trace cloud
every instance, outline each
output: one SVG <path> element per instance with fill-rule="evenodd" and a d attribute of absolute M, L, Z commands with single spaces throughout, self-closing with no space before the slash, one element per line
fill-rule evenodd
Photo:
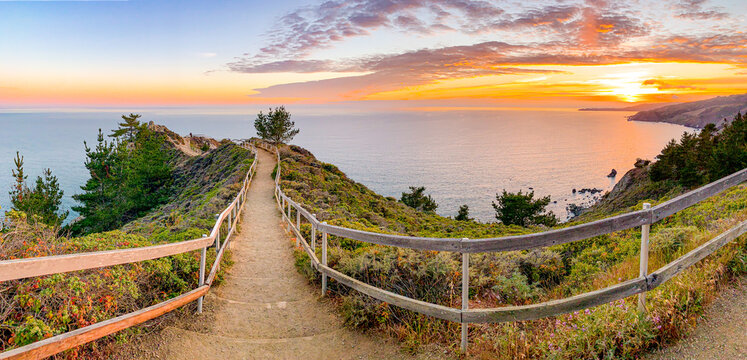
<path fill-rule="evenodd" d="M 680 12 L 676 15 L 681 18 L 693 20 L 720 20 L 729 17 L 729 14 L 722 11 L 718 8 L 704 8 L 704 5 L 708 0 L 681 0 L 677 6 Z"/>
<path fill-rule="evenodd" d="M 578 27 L 578 45 L 589 47 L 610 46 L 617 45 L 630 38 L 643 36 L 649 34 L 649 29 L 639 20 L 633 17 L 623 14 L 612 14 L 614 15 L 602 14 L 599 8 L 591 7 L 585 7 L 581 13 L 581 18 L 571 24 Z"/>
<path fill-rule="evenodd" d="M 708 7 L 705 0 L 685 0 L 668 7 L 667 14 L 656 14 L 605 0 L 563 0 L 552 4 L 535 6 L 523 4 L 508 11 L 496 2 L 473 0 L 330 0 L 316 6 L 305 7 L 291 12 L 281 18 L 280 25 L 269 33 L 269 43 L 255 54 L 245 54 L 227 65 L 230 71 L 243 73 L 314 72 L 349 73 L 343 78 L 279 85 L 258 90 L 260 96 L 316 97 L 314 92 L 323 88 L 325 94 L 333 93 L 340 99 L 363 97 L 373 93 L 426 84 L 445 79 L 459 79 L 483 76 L 549 71 L 535 68 L 528 70 L 524 65 L 603 65 L 636 62 L 711 62 L 741 64 L 747 63 L 747 33 L 741 32 L 719 35 L 691 31 L 675 35 L 657 21 L 665 15 L 686 19 L 720 18 L 724 15 L 716 8 Z M 399 53 L 379 54 L 362 54 L 340 59 L 321 59 L 312 57 L 317 49 L 330 47 L 349 38 L 368 35 L 382 28 L 427 36 L 445 31 L 452 31 L 482 39 L 497 39 L 467 45 L 426 48 Z M 646 86 L 685 86 L 656 82 Z M 349 76 L 350 72 L 364 75 Z"/>
<path fill-rule="evenodd" d="M 682 35 L 656 38 L 652 41 L 655 45 L 646 43 L 636 47 L 614 48 L 614 52 L 606 48 L 595 48 L 572 42 L 556 42 L 521 44 L 512 44 L 496 41 L 484 42 L 472 45 L 446 47 L 435 49 L 424 49 L 397 54 L 374 55 L 342 60 L 286 60 L 258 63 L 251 59 L 238 60 L 227 65 L 231 71 L 247 73 L 290 72 L 306 73 L 311 72 L 377 72 L 431 75 L 436 79 L 446 77 L 468 77 L 501 73 L 506 66 L 541 64 L 566 65 L 602 65 L 637 61 L 660 62 L 674 61 L 713 62 L 742 64 L 747 56 L 747 34 L 699 36 L 688 37 Z M 595 39 L 594 42 L 613 40 Z"/>
<path fill-rule="evenodd" d="M 451 30 L 450 21 L 455 20 L 460 28 L 474 27 L 502 15 L 504 11 L 490 2 L 477 0 L 330 0 L 316 6 L 305 7 L 291 12 L 280 18 L 279 25 L 268 33 L 269 44 L 261 49 L 257 57 L 277 57 L 296 58 L 308 55 L 315 50 L 329 47 L 334 43 L 353 37 L 367 35 L 372 31 L 383 28 L 388 28 L 408 32 L 412 31 L 423 34 L 441 31 Z"/>
<path fill-rule="evenodd" d="M 228 65 L 234 70 L 240 63 L 242 68 L 267 68 L 259 65 L 280 61 L 297 61 L 308 58 L 317 50 L 330 47 L 349 38 L 368 35 L 380 29 L 393 29 L 404 32 L 425 35 L 446 31 L 457 31 L 465 34 L 498 36 L 498 33 L 509 34 L 525 32 L 527 37 L 552 41 L 574 42 L 574 46 L 596 47 L 616 45 L 633 38 L 647 35 L 650 29 L 634 14 L 628 14 L 621 8 L 610 7 L 605 2 L 589 1 L 585 4 L 566 4 L 532 7 L 513 13 L 508 13 L 493 2 L 473 0 L 333 0 L 315 6 L 302 8 L 289 13 L 281 18 L 278 26 L 268 33 L 268 44 L 254 54 L 247 54 Z"/>
<path fill-rule="evenodd" d="M 670 83 L 657 79 L 648 79 L 642 82 L 642 86 L 651 86 L 655 87 L 659 90 L 706 90 L 702 87 L 698 87 L 691 85 L 679 85 Z"/>
<path fill-rule="evenodd" d="M 236 62 L 230 66 L 233 71 L 249 73 L 290 71 L 301 72 L 329 71 L 334 72 L 368 72 L 366 75 L 274 86 L 258 90 L 260 96 L 271 97 L 290 96 L 302 98 L 316 98 L 321 92 L 332 95 L 333 100 L 347 100 L 363 97 L 378 92 L 425 84 L 444 79 L 456 79 L 490 75 L 540 73 L 553 72 L 548 70 L 520 68 L 524 65 L 605 65 L 635 62 L 673 62 L 680 61 L 741 64 L 747 54 L 747 34 L 696 37 L 674 36 L 655 39 L 656 47 L 646 43 L 638 47 L 630 47 L 611 52 L 606 49 L 586 49 L 582 46 L 559 42 L 518 45 L 501 42 L 487 42 L 465 46 L 455 46 L 436 49 L 423 49 L 399 54 L 379 55 L 340 60 L 314 60 L 282 61 L 258 64 Z M 673 89 L 676 85 L 668 84 L 657 80 L 644 85 Z"/>

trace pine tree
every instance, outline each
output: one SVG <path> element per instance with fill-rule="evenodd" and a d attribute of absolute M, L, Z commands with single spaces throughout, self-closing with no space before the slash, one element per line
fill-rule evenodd
<path fill-rule="evenodd" d="M 15 170 L 12 170 L 12 175 L 15 180 L 15 182 L 9 194 L 11 199 L 12 209 L 23 211 L 24 210 L 19 209 L 23 206 L 23 202 L 28 193 L 28 189 L 26 185 L 26 181 L 27 177 L 24 173 L 23 165 L 24 163 L 24 158 L 17 151 L 14 161 L 16 168 Z"/>
<path fill-rule="evenodd" d="M 461 205 L 455 218 L 455 220 L 462 221 L 467 221 L 472 219 L 469 216 L 469 209 L 468 205 L 464 204 L 466 205 Z"/>
<path fill-rule="evenodd" d="M 437 209 L 438 205 L 434 199 L 429 195 L 424 195 L 425 187 L 409 187 L 410 191 L 409 193 L 406 192 L 402 193 L 400 201 L 406 205 L 420 211 L 432 213 Z"/>
<path fill-rule="evenodd" d="M 260 112 L 254 122 L 254 124 L 257 134 L 263 139 L 269 141 L 275 145 L 288 142 L 299 132 L 299 129 L 294 129 L 295 123 L 290 120 L 291 114 L 287 112 L 283 106 L 274 109 L 270 109 L 267 115 Z"/>
<path fill-rule="evenodd" d="M 92 149 L 85 145 L 87 159 L 85 165 L 91 176 L 82 188 L 83 192 L 72 197 L 82 204 L 73 208 L 83 216 L 82 220 L 75 223 L 71 228 L 72 232 L 77 234 L 104 231 L 116 228 L 142 215 L 152 208 L 165 202 L 168 198 L 169 187 L 172 181 L 172 168 L 170 162 L 170 153 L 164 148 L 166 141 L 163 135 L 155 133 L 145 127 L 140 127 L 131 140 L 106 142 L 100 129 L 96 147 Z"/>
<path fill-rule="evenodd" d="M 661 181 L 668 180 L 676 182 L 686 188 L 690 188 L 713 181 L 747 167 L 747 117 L 740 113 L 736 115 L 731 123 L 727 123 L 720 131 L 712 123 L 705 126 L 698 134 L 684 133 L 678 142 L 674 140 L 670 141 L 660 154 L 656 156 L 657 161 L 651 165 L 650 178 L 654 181 Z"/>
<path fill-rule="evenodd" d="M 60 212 L 61 202 L 64 192 L 60 189 L 57 177 L 53 175 L 50 169 L 46 169 L 43 173 L 43 177 L 37 177 L 35 187 L 29 192 L 30 214 L 39 216 L 41 221 L 46 224 L 54 226 L 60 226 L 69 214 L 70 211 Z"/>
<path fill-rule="evenodd" d="M 128 201 L 130 201 L 130 211 L 133 218 L 140 216 L 148 210 L 166 201 L 172 180 L 172 169 L 169 163 L 170 157 L 163 147 L 165 140 L 162 135 L 147 130 L 138 133 L 135 148 L 130 155 L 128 162 L 128 177 L 124 185 L 127 190 Z"/>
<path fill-rule="evenodd" d="M 14 210 L 26 213 L 28 221 L 38 221 L 55 227 L 60 226 L 67 217 L 70 212 L 60 212 L 61 200 L 64 193 L 60 188 L 57 177 L 53 175 L 50 169 L 45 169 L 42 176 L 37 177 L 34 188 L 29 188 L 26 183 L 27 176 L 24 174 L 23 163 L 23 157 L 17 152 L 16 157 L 14 161 L 16 168 L 12 173 L 15 179 L 15 183 L 10 192 L 12 206 L 12 210 Z"/>
<path fill-rule="evenodd" d="M 550 196 L 534 199 L 534 192 L 522 193 L 521 189 L 518 193 L 509 193 L 504 189 L 502 194 L 496 194 L 496 202 L 491 203 L 496 213 L 496 218 L 506 225 L 518 225 L 524 227 L 532 225 L 541 225 L 552 226 L 557 224 L 557 218 L 550 212 L 546 212 L 545 207 L 549 204 L 551 200 Z"/>
<path fill-rule="evenodd" d="M 81 188 L 84 193 L 73 195 L 73 198 L 81 204 L 72 208 L 85 218 L 73 226 L 74 232 L 93 232 L 113 228 L 121 214 L 122 204 L 117 199 L 121 192 L 121 184 L 124 171 L 122 157 L 117 148 L 121 147 L 117 142 L 105 142 L 103 132 L 99 129 L 97 144 L 92 150 L 84 141 L 86 156 L 85 166 L 91 176 Z"/>
<path fill-rule="evenodd" d="M 121 116 L 124 122 L 118 124 L 119 128 L 112 131 L 112 134 L 109 135 L 110 137 L 117 138 L 124 136 L 126 141 L 133 142 L 137 133 L 147 128 L 147 124 L 141 124 L 138 119 L 142 116 L 141 115 L 132 113 L 128 116 L 124 115 Z"/>

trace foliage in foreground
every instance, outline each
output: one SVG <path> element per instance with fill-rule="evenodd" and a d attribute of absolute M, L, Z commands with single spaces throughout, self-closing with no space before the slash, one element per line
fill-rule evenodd
<path fill-rule="evenodd" d="M 6 282 L 0 283 L 0 351 L 4 351 L 140 309 L 176 296 L 196 287 L 199 264 L 199 251 L 187 253 L 139 263 Z M 153 210 L 145 216 L 127 224 L 120 230 L 90 234 L 79 237 L 59 237 L 52 228 L 34 221 L 26 221 L 26 214 L 11 211 L 13 219 L 7 233 L 0 233 L 0 260 L 146 246 L 196 238 L 210 231 L 215 221 L 214 214 L 222 210 L 234 197 L 252 160 L 249 151 L 232 144 L 224 145 L 201 156 L 186 159 L 177 164 L 173 174 L 174 186 L 167 203 Z M 145 327 L 135 327 L 61 354 L 59 358 L 110 358 L 114 345 L 144 331 Z M 230 263 L 230 252 L 225 257 L 216 281 L 220 283 L 223 273 Z M 208 251 L 208 265 L 215 260 L 215 251 Z"/>
<path fill-rule="evenodd" d="M 197 285 L 197 272 L 199 265 L 199 252 L 192 252 L 139 263 L 4 282 L 0 286 L 0 351 L 18 347 L 146 307 L 188 291 Z M 0 235 L 0 260 L 145 246 L 153 245 L 150 241 L 140 236 L 115 231 L 72 238 L 58 237 L 54 230 L 42 224 L 28 224 L 25 220 L 13 222 L 9 232 Z M 68 352 L 62 357 L 75 358 L 82 352 L 94 356 L 104 344 L 91 344 Z M 127 337 L 130 332 L 126 331 L 114 338 Z M 15 217 L 24 217 L 23 213 L 14 213 Z"/>
<path fill-rule="evenodd" d="M 688 331 L 717 288 L 734 276 L 746 274 L 747 249 L 743 237 L 697 265 L 678 278 L 649 293 L 650 316 L 637 314 L 633 298 L 572 314 L 539 320 L 506 324 L 473 325 L 470 337 L 472 355 L 507 358 L 632 358 L 651 348 L 678 338 Z M 638 275 L 640 229 L 631 229 L 568 244 L 537 250 L 470 255 L 470 308 L 530 304 L 569 296 L 615 284 Z M 379 232 L 438 237 L 490 237 L 541 230 L 456 220 L 416 211 L 391 198 L 385 198 L 350 180 L 334 166 L 316 161 L 308 151 L 293 146 L 281 149 L 283 190 L 321 219 L 332 224 Z M 461 255 L 372 245 L 330 236 L 328 262 L 334 268 L 366 283 L 416 299 L 453 307 L 460 306 Z M 739 186 L 653 225 L 650 263 L 652 271 L 747 218 L 747 187 Z M 421 344 L 437 342 L 449 347 L 458 344 L 459 326 L 381 303 L 332 281 L 329 285 L 331 293 L 340 305 L 340 311 L 350 326 L 385 331 L 400 339 L 407 348 L 417 350 Z M 297 269 L 315 282 L 319 275 L 310 270 L 309 258 L 298 248 L 296 255 Z M 621 210 L 639 209 L 643 200 Z M 308 239 L 310 227 L 302 224 L 302 232 Z M 655 204 L 668 198 L 644 200 Z"/>

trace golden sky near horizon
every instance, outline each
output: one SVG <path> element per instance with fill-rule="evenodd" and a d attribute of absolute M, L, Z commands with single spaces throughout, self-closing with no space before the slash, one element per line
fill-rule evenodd
<path fill-rule="evenodd" d="M 177 7 L 166 4 L 65 2 L 51 3 L 0 2 L 0 33 L 11 34 L 0 45 L 0 107 L 153 105 L 330 104 L 341 102 L 414 102 L 433 105 L 458 106 L 460 102 L 472 106 L 574 106 L 698 100 L 712 96 L 747 93 L 747 61 L 746 2 L 726 0 L 632 1 L 621 4 L 599 0 L 529 1 L 519 4 L 503 1 L 398 0 L 394 1 L 356 0 L 311 4 L 298 0 L 285 0 L 266 8 L 255 4 L 207 4 L 188 1 Z M 272 16 L 256 14 L 260 8 Z"/>

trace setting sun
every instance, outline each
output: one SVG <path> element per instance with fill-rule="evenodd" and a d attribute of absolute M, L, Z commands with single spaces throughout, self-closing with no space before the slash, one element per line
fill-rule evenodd
<path fill-rule="evenodd" d="M 627 102 L 636 102 L 642 100 L 642 95 L 659 93 L 658 88 L 644 87 L 643 83 L 652 75 L 645 72 L 630 72 L 628 73 L 612 74 L 603 79 L 597 80 L 592 80 L 591 83 L 596 83 L 607 89 L 598 90 L 598 94 L 604 96 L 612 94 L 617 97 L 622 101 Z"/>

